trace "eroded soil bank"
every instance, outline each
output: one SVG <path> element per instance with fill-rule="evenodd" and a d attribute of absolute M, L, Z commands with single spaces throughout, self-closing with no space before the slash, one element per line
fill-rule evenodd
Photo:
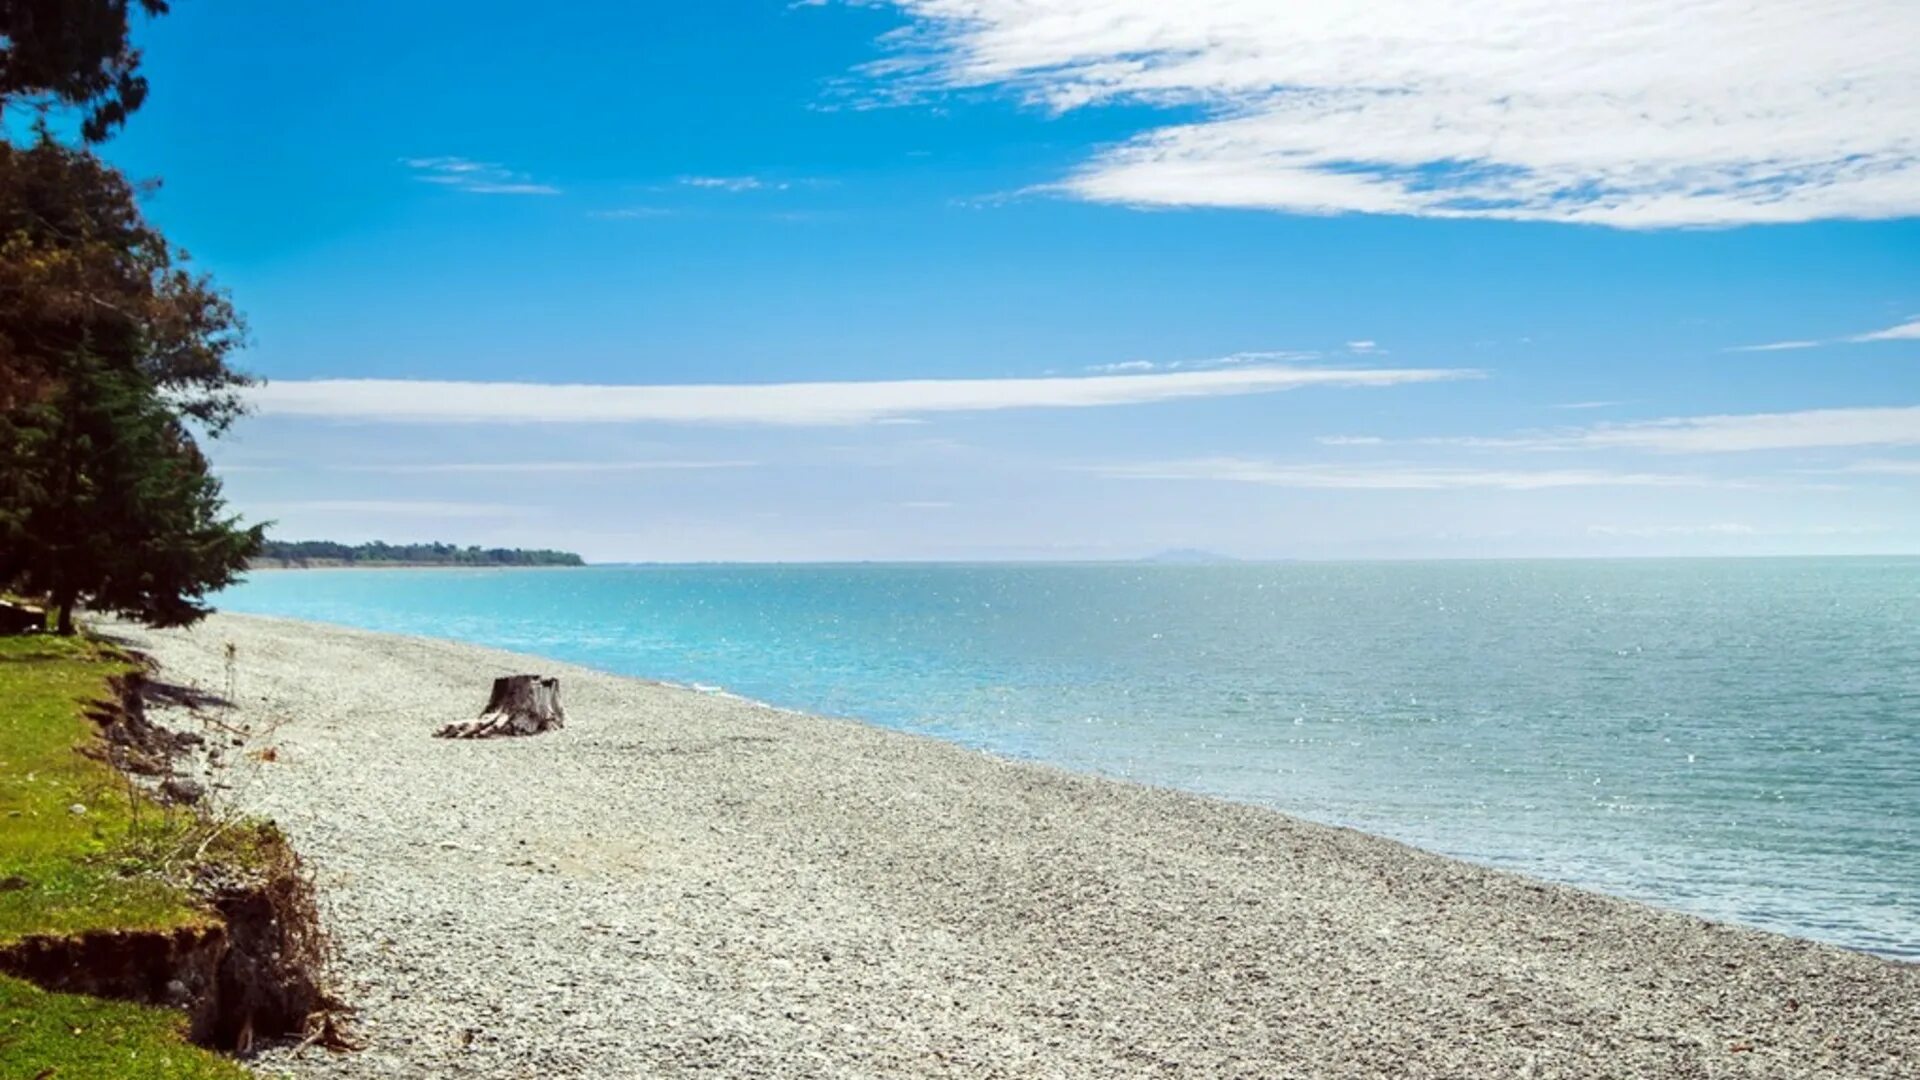
<path fill-rule="evenodd" d="M 278 828 L 203 805 L 205 783 L 186 777 L 202 770 L 188 759 L 210 745 L 202 732 L 157 726 L 147 718 L 146 703 L 155 696 L 181 703 L 138 669 L 107 679 L 110 694 L 85 709 L 99 737 L 77 748 L 137 779 L 121 797 L 147 801 L 146 814 L 164 820 L 138 848 L 139 859 L 121 850 L 125 873 L 162 877 L 185 894 L 186 915 L 166 927 L 98 927 L 67 933 L 33 933 L 0 943 L 0 972 L 30 981 L 44 989 L 179 1009 L 188 1014 L 190 1038 L 213 1049 L 247 1052 L 259 1041 L 302 1037 L 333 1004 L 321 986 L 325 947 L 310 878 Z M 9 886 L 30 891 L 37 883 L 23 876 Z"/>

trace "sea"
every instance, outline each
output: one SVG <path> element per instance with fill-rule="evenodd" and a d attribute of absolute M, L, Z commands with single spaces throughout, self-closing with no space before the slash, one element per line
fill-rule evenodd
<path fill-rule="evenodd" d="M 1263 805 L 1316 821 L 1352 827 L 1453 856 L 1698 914 L 1913 961 L 1920 960 L 1920 558 L 1168 564 L 931 564 L 603 566 L 555 570 L 397 569 L 260 572 L 215 597 L 218 607 L 485 644 L 932 736 L 1002 755 Z"/>

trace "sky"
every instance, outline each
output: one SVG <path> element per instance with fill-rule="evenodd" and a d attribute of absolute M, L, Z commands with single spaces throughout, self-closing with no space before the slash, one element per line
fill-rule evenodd
<path fill-rule="evenodd" d="M 1619 0 L 1607 5 L 1529 0 L 1187 0 L 711 0 L 693 5 L 574 0 L 530 21 L 523 3 L 184 0 L 137 31 L 153 93 L 105 156 L 160 186 L 146 208 L 249 316 L 253 414 L 211 448 L 235 510 L 281 537 L 565 547 L 600 561 L 1117 559 L 1191 547 L 1249 559 L 1920 553 L 1920 59 L 1920 7 L 1909 0 Z"/>

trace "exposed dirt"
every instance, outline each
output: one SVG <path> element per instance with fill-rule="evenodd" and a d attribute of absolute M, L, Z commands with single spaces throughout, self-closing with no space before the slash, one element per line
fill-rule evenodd
<path fill-rule="evenodd" d="M 202 924 L 161 931 L 106 931 L 29 937 L 0 947 L 0 970 L 50 990 L 180 1008 L 189 1014 L 192 1039 L 208 1047 L 245 1053 L 259 1040 L 301 1037 L 332 1028 L 326 1019 L 340 1007 L 323 989 L 321 975 L 327 952 L 309 877 L 284 837 L 268 823 L 217 823 L 198 807 L 183 810 L 199 817 L 205 835 L 226 841 L 188 870 L 185 884 L 208 914 Z M 151 696 L 180 703 L 178 694 L 138 671 L 111 680 L 113 696 L 90 707 L 87 714 L 98 725 L 102 741 L 85 751 L 160 786 L 185 782 L 174 776 L 174 758 L 203 742 L 197 734 L 170 730 L 148 721 L 144 705 Z"/>

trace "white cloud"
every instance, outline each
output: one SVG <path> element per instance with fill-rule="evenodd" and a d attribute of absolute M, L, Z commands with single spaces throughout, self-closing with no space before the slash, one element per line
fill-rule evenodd
<path fill-rule="evenodd" d="M 680 178 L 680 183 L 685 186 L 736 193 L 759 190 L 785 190 L 791 185 L 783 181 L 771 181 L 753 176 L 688 176 Z"/>
<path fill-rule="evenodd" d="M 1381 351 L 1374 340 L 1355 340 L 1346 342 L 1346 347 L 1350 352 L 1364 354 L 1377 352 Z"/>
<path fill-rule="evenodd" d="M 630 220 L 651 219 L 672 216 L 676 211 L 659 207 L 638 206 L 603 210 L 589 211 L 588 217 L 605 220 Z"/>
<path fill-rule="evenodd" d="M 1920 317 L 1916 317 L 1902 324 L 1876 331 L 1855 335 L 1846 340 L 1857 343 L 1899 340 L 1920 340 Z"/>
<path fill-rule="evenodd" d="M 1323 445 L 1332 446 L 1363 446 L 1382 445 L 1387 441 L 1383 438 L 1378 436 L 1360 436 L 1335 435 L 1317 437 L 1315 441 Z"/>
<path fill-rule="evenodd" d="M 1389 440 L 1422 445 L 1491 450 L 1563 451 L 1605 449 L 1624 449 L 1672 453 L 1714 453 L 1842 447 L 1920 445 L 1920 406 L 1819 409 L 1777 413 L 1677 417 L 1530 432 L 1509 436 L 1450 436 Z"/>
<path fill-rule="evenodd" d="M 1879 530 L 1870 527 L 1817 525 L 1798 527 L 1759 527 L 1733 522 L 1720 523 L 1625 526 L 1621 525 L 1592 525 L 1587 531 L 1594 535 L 1629 538 L 1647 538 L 1705 536 L 1731 537 L 1788 536 L 1845 536 L 1870 534 Z"/>
<path fill-rule="evenodd" d="M 1168 361 L 1159 363 L 1146 360 L 1133 360 L 1089 366 L 1083 370 L 1101 373 L 1137 373 L 1157 370 L 1166 371 L 1209 369 L 1248 364 L 1280 364 L 1318 360 L 1322 354 L 1312 350 L 1259 350 L 1238 352 L 1213 358 Z"/>
<path fill-rule="evenodd" d="M 1168 366 L 1219 366 L 1249 363 L 1281 363 L 1316 360 L 1322 355 L 1315 350 L 1258 350 L 1237 352 L 1217 359 L 1177 363 Z"/>
<path fill-rule="evenodd" d="M 649 461 L 474 462 L 407 464 L 351 465 L 331 466 L 336 471 L 393 474 L 549 474 L 672 471 L 748 468 L 757 466 L 759 462 L 744 460 L 656 460 Z"/>
<path fill-rule="evenodd" d="M 1822 409 L 1780 413 L 1686 417 L 1603 425 L 1571 433 L 1510 440 L 1483 440 L 1482 445 L 1504 445 L 1531 448 L 1618 448 L 1670 452 L 1712 453 L 1880 445 L 1920 445 L 1920 406 Z"/>
<path fill-rule="evenodd" d="M 1730 347 L 1724 351 L 1735 352 L 1765 352 L 1799 350 L 1818 347 L 1824 343 L 1820 341 L 1805 339 L 1793 339 L 1760 344 Z"/>
<path fill-rule="evenodd" d="M 472 193 L 504 195 L 558 195 L 561 191 L 552 185 L 534 182 L 495 163 L 480 162 L 458 157 L 442 156 L 404 159 L 403 163 L 415 171 L 416 179 Z"/>
<path fill-rule="evenodd" d="M 1262 0 L 891 0 L 916 20 L 912 32 L 890 37 L 901 53 L 869 69 L 895 91 L 1007 87 L 1054 111 L 1115 102 L 1202 108 L 1202 119 L 1152 130 L 1098 155 L 1057 187 L 1080 198 L 1121 204 L 1260 208 L 1300 213 L 1356 212 L 1547 220 L 1640 228 L 1907 216 L 1920 212 L 1920 73 L 1911 45 L 1920 38 L 1920 6 L 1909 0 L 1614 0 L 1608 4 L 1529 0 L 1321 0 L 1312 4 Z"/>
<path fill-rule="evenodd" d="M 249 510 L 265 513 L 293 512 L 442 517 L 462 517 L 466 518 L 514 516 L 523 508 L 500 504 L 421 500 L 298 500 L 250 504 Z"/>
<path fill-rule="evenodd" d="M 1754 535 L 1758 530 L 1751 526 L 1737 523 L 1726 522 L 1700 525 L 1660 525 L 1640 526 L 1594 525 L 1589 527 L 1588 532 L 1597 535 L 1628 537 L 1653 537 L 1706 535 L 1715 536 L 1739 536 Z"/>
<path fill-rule="evenodd" d="M 1379 387 L 1480 377 L 1477 371 L 1458 369 L 1352 369 L 1239 366 L 1225 369 L 1132 375 L 986 379 L 923 379 L 890 381 L 723 385 L 615 385 L 453 382 L 363 379 L 270 382 L 249 392 L 249 399 L 258 414 L 404 422 L 643 422 L 804 425 L 866 424 L 931 414 L 1037 408 L 1076 408 L 1128 405 L 1181 399 L 1266 393 L 1309 387 Z"/>
<path fill-rule="evenodd" d="M 1096 466 L 1093 471 L 1116 478 L 1147 480 L 1194 480 L 1239 482 L 1291 488 L 1383 490 L 1427 490 L 1486 489 L 1525 490 L 1588 487 L 1678 487 L 1725 486 L 1724 482 L 1696 476 L 1583 469 L 1507 470 L 1394 465 L 1360 466 L 1317 464 L 1286 464 L 1233 456 L 1170 461 Z"/>
<path fill-rule="evenodd" d="M 1794 339 L 1761 344 L 1729 347 L 1725 352 L 1759 352 L 1806 349 L 1828 344 L 1847 343 L 1852 344 L 1904 340 L 1920 340 L 1920 316 L 1901 324 L 1875 331 L 1861 333 L 1835 339 Z"/>
<path fill-rule="evenodd" d="M 1920 460 L 1872 459 L 1852 463 L 1826 471 L 1830 472 L 1852 474 L 1920 477 Z"/>

